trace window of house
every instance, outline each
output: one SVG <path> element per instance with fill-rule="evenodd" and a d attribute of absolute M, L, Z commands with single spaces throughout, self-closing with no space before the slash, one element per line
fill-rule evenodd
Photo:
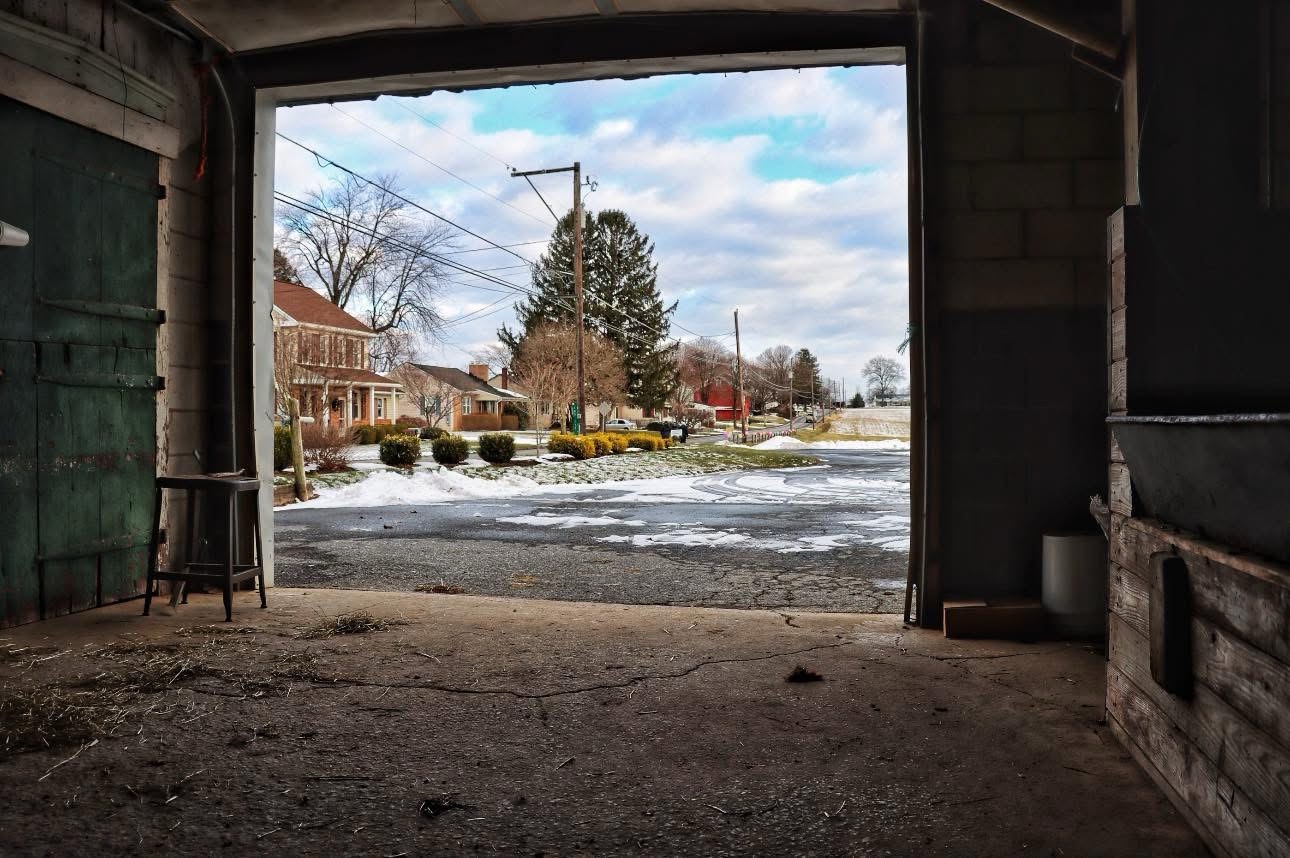
<path fill-rule="evenodd" d="M 385 397 L 377 397 L 375 400 L 375 405 L 376 409 L 375 414 L 376 418 L 385 418 Z"/>
<path fill-rule="evenodd" d="M 472 400 L 468 397 L 462 397 L 461 412 L 463 415 L 467 415 L 471 413 L 471 407 Z"/>
<path fill-rule="evenodd" d="M 351 391 L 351 419 L 356 420 L 360 418 L 360 402 L 357 394 Z"/>

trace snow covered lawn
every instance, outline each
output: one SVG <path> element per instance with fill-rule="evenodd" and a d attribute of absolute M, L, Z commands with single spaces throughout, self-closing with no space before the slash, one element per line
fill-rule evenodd
<path fill-rule="evenodd" d="M 819 465 L 817 458 L 793 452 L 758 450 L 735 446 L 709 446 L 701 447 L 678 447 L 662 451 L 609 456 L 581 461 L 562 461 L 545 458 L 536 465 L 525 467 L 490 467 L 476 460 L 450 470 L 431 463 L 419 465 L 413 473 L 399 471 L 370 460 L 354 460 L 356 471 L 348 486 L 315 481 L 318 497 L 299 506 L 352 507 L 437 503 L 461 500 L 504 498 L 540 493 L 545 486 L 579 489 L 605 484 L 726 472 L 801 467 Z"/>

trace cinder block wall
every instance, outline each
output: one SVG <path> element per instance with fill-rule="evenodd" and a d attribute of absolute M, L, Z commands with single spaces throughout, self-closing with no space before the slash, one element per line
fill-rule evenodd
<path fill-rule="evenodd" d="M 936 579 L 942 596 L 1039 595 L 1041 536 L 1045 531 L 1094 527 L 1087 511 L 1089 496 L 1105 490 L 1105 220 L 1123 201 L 1122 134 L 1114 82 L 1071 60 L 1069 44 L 984 3 L 930 3 L 924 57 L 924 161 L 927 306 L 931 432 L 928 621 L 937 609 Z"/>

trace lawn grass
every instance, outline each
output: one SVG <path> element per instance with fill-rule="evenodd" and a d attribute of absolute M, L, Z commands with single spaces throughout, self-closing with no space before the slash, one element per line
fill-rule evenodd
<path fill-rule="evenodd" d="M 782 450 L 758 450 L 733 446 L 699 445 L 680 445 L 670 449 L 653 452 L 626 453 L 579 461 L 554 462 L 524 469 L 521 475 L 540 484 L 599 483 L 672 476 L 684 476 L 733 471 L 801 467 L 820 464 L 814 456 Z M 509 470 L 502 468 L 482 468 L 469 471 L 471 477 L 483 479 L 497 479 Z"/>

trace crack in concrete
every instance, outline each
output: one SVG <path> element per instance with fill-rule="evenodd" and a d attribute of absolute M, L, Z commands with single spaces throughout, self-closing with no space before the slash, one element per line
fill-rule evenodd
<path fill-rule="evenodd" d="M 583 694 L 601 690 L 611 690 L 630 687 L 650 680 L 677 679 L 687 676 L 705 667 L 715 665 L 752 663 L 806 653 L 857 645 L 859 641 L 845 641 L 840 643 L 826 644 L 744 658 L 712 659 L 701 661 L 681 671 L 674 673 L 640 675 L 609 683 L 604 683 L 540 693 L 519 691 L 507 688 L 470 688 L 431 682 L 409 683 L 368 681 L 359 679 L 336 677 L 329 679 L 316 679 L 311 681 L 316 688 L 367 687 L 387 689 L 430 690 L 446 693 L 473 695 L 501 695 L 513 697 L 517 699 L 541 701 L 553 698 Z"/>

